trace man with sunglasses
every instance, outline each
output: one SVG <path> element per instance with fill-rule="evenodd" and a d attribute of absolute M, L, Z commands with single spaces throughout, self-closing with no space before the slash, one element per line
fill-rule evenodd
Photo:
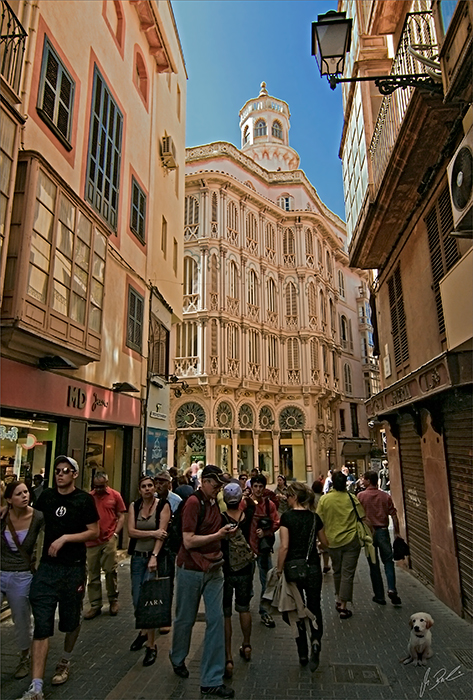
<path fill-rule="evenodd" d="M 40 564 L 31 584 L 30 599 L 35 624 L 32 647 L 32 684 L 24 694 L 22 700 L 44 700 L 43 681 L 49 646 L 49 639 L 54 633 L 55 608 L 59 605 L 59 630 L 65 632 L 64 651 L 51 682 L 54 686 L 65 683 L 69 676 L 71 655 L 79 633 L 86 578 L 86 542 L 99 536 L 99 518 L 93 497 L 74 486 L 79 470 L 78 463 L 73 458 L 63 455 L 56 458 L 54 463 L 55 487 L 44 490 L 34 507 L 43 512 L 45 523 L 44 545 Z"/>

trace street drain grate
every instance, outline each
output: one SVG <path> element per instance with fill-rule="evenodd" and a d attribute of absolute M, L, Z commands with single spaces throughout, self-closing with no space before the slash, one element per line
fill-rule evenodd
<path fill-rule="evenodd" d="M 453 653 L 465 668 L 469 670 L 473 670 L 473 652 L 470 650 L 461 649 L 459 650 L 452 650 Z"/>
<path fill-rule="evenodd" d="M 378 667 L 374 665 L 335 664 L 331 664 L 334 672 L 334 679 L 336 683 L 353 684 L 385 685 L 385 681 Z"/>

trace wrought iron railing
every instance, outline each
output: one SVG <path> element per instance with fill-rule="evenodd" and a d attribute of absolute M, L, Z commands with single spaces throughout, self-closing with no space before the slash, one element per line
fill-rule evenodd
<path fill-rule="evenodd" d="M 1 0 L 0 46 L 0 73 L 16 94 L 19 94 L 22 67 L 27 34 L 13 11 L 6 0 Z"/>
<path fill-rule="evenodd" d="M 374 191 L 377 192 L 385 173 L 404 118 L 413 93 L 416 88 L 412 87 L 405 87 L 385 96 L 382 101 L 369 150 L 372 163 Z M 425 66 L 409 52 L 409 46 L 428 58 L 432 58 L 437 54 L 438 50 L 434 21 L 431 12 L 426 11 L 407 14 L 397 53 L 395 57 L 391 71 L 391 75 L 412 75 L 425 73 Z"/>

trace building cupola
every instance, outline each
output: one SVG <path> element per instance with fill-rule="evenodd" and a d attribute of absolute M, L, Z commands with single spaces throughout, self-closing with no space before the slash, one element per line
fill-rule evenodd
<path fill-rule="evenodd" d="M 240 111 L 241 147 L 243 152 L 269 171 L 285 171 L 294 170 L 299 167 L 300 158 L 296 151 L 289 146 L 290 112 L 286 102 L 268 95 L 265 82 L 262 82 L 259 97 L 247 101 Z"/>

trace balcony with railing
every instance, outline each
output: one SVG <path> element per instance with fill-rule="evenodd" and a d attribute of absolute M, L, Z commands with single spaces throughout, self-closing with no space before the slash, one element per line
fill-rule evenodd
<path fill-rule="evenodd" d="M 407 87 L 397 90 L 383 98 L 374 130 L 369 150 L 372 163 L 374 189 L 377 193 L 386 170 L 412 96 L 416 88 L 412 87 Z M 391 70 L 391 75 L 412 75 L 425 73 L 425 66 L 409 52 L 409 47 L 427 58 L 432 59 L 438 52 L 438 47 L 433 17 L 431 12 L 416 12 L 407 14 L 397 52 Z"/>
<path fill-rule="evenodd" d="M 0 72 L 2 77 L 15 94 L 19 96 L 22 68 L 27 34 L 9 4 L 5 0 L 1 0 L 0 43 Z"/>

